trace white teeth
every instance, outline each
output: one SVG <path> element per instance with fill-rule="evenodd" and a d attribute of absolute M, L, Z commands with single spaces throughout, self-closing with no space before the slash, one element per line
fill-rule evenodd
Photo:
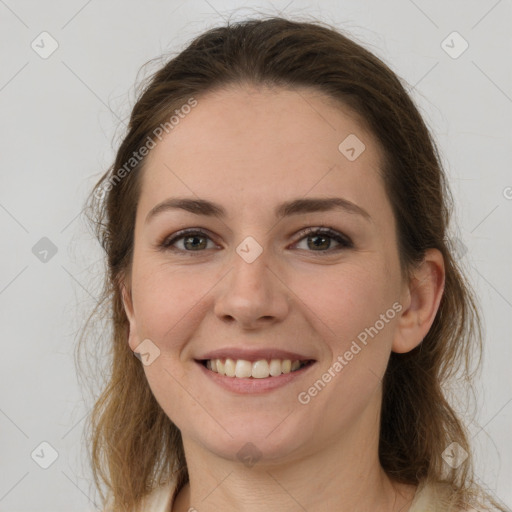
<path fill-rule="evenodd" d="M 206 367 L 210 370 L 221 375 L 225 375 L 229 377 L 244 378 L 263 378 L 274 377 L 295 371 L 301 368 L 307 362 L 302 362 L 298 360 L 293 361 L 289 359 L 282 360 L 276 359 L 267 360 L 263 359 L 253 362 L 241 359 L 237 360 L 228 358 L 226 359 L 212 359 L 206 361 Z"/>
<path fill-rule="evenodd" d="M 282 372 L 282 364 L 280 360 L 276 359 L 272 359 L 270 362 L 269 368 L 269 372 L 271 376 L 277 376 L 281 374 Z"/>
<path fill-rule="evenodd" d="M 249 361 L 243 360 L 237 360 L 236 363 L 235 372 L 235 376 L 238 378 L 246 378 L 251 377 L 252 367 L 251 363 Z"/>
<path fill-rule="evenodd" d="M 225 375 L 229 377 L 234 377 L 236 369 L 235 362 L 234 360 L 228 358 L 225 362 L 224 367 Z"/>
<path fill-rule="evenodd" d="M 269 377 L 270 373 L 269 366 L 268 362 L 265 360 L 261 360 L 254 362 L 252 365 L 252 377 L 255 378 L 265 378 Z"/>

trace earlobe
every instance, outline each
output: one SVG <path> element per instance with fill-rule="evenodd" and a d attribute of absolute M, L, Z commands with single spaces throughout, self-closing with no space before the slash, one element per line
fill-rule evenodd
<path fill-rule="evenodd" d="M 137 331 L 131 292 L 124 283 L 120 287 L 120 291 L 124 309 L 126 315 L 129 323 L 128 343 L 132 351 L 138 346 L 139 342 L 138 343 Z"/>
<path fill-rule="evenodd" d="M 392 352 L 403 353 L 411 351 L 422 342 L 432 325 L 438 310 L 444 290 L 445 276 L 444 260 L 440 251 L 436 249 L 428 249 L 425 254 L 423 261 L 416 267 L 410 280 L 405 287 L 403 294 L 404 309 L 398 322 L 392 347 Z"/>
<path fill-rule="evenodd" d="M 120 291 L 124 309 L 127 316 L 129 320 L 133 315 L 133 307 L 131 295 L 131 291 L 127 287 L 124 283 L 120 285 Z"/>

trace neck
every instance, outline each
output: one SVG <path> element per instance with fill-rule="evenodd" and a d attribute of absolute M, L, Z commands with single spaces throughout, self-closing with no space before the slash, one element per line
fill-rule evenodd
<path fill-rule="evenodd" d="M 227 460 L 212 453 L 185 439 L 184 444 L 190 481 L 179 493 L 173 507 L 173 512 L 201 511 L 250 512 L 265 510 L 269 512 L 288 510 L 315 512 L 334 510 L 340 512 L 407 511 L 415 493 L 416 487 L 392 482 L 380 466 L 378 455 L 378 423 L 373 415 L 373 421 L 363 422 L 374 427 L 373 433 L 359 423 L 337 440 L 330 439 L 322 446 L 317 446 L 309 453 L 291 460 L 275 462 L 259 460 L 251 467 L 246 467 L 238 461 Z"/>
<path fill-rule="evenodd" d="M 354 471 L 346 464 L 341 466 L 338 459 L 336 469 L 323 468 L 315 473 L 314 479 L 298 469 L 269 467 L 257 470 L 246 468 L 223 468 L 222 476 L 216 471 L 203 471 L 200 481 L 192 476 L 190 482 L 181 490 L 172 512 L 200 511 L 209 512 L 221 510 L 227 512 L 254 512 L 264 510 L 271 512 L 290 510 L 317 512 L 328 510 L 343 512 L 401 511 L 406 512 L 414 494 L 413 491 L 393 485 L 382 469 L 364 474 Z"/>

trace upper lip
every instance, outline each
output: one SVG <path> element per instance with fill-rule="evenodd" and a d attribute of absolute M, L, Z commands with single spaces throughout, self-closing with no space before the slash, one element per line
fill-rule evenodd
<path fill-rule="evenodd" d="M 288 359 L 294 361 L 308 361 L 313 360 L 313 358 L 294 352 L 272 348 L 248 349 L 237 347 L 231 348 L 227 347 L 218 349 L 208 352 L 197 358 L 197 360 L 224 359 L 229 358 L 235 360 L 246 360 L 252 362 L 265 359 L 266 360 L 276 359 L 283 360 Z"/>

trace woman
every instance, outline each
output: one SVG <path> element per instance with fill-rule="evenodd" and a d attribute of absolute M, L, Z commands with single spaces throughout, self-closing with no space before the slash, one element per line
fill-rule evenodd
<path fill-rule="evenodd" d="M 97 185 L 92 196 L 93 218 L 109 264 L 104 303 L 112 309 L 112 359 L 110 379 L 91 416 L 92 462 L 97 485 L 107 484 L 106 510 L 183 511 L 329 510 L 348 511 L 505 510 L 473 482 L 466 429 L 442 391 L 453 375 L 471 376 L 471 356 L 480 350 L 479 321 L 472 296 L 446 242 L 451 201 L 435 146 L 419 113 L 396 76 L 377 57 L 326 25 L 273 18 L 234 24 L 209 30 L 151 77 L 133 109 L 128 130 L 113 165 Z"/>

